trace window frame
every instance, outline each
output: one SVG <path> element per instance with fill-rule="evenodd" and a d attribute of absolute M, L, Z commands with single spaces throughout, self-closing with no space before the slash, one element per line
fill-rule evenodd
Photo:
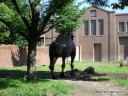
<path fill-rule="evenodd" d="M 97 10 L 90 10 L 90 16 L 92 17 L 96 17 L 97 16 L 96 11 Z"/>
<path fill-rule="evenodd" d="M 118 24 L 118 32 L 120 33 L 124 33 L 125 32 L 125 22 L 120 22 Z M 124 25 L 123 28 L 123 32 L 121 27 L 121 29 L 120 30 L 120 24 L 122 23 Z M 122 27 L 122 24 L 121 26 Z"/>
<path fill-rule="evenodd" d="M 88 36 L 89 35 L 89 20 L 87 20 L 84 22 L 84 36 Z M 87 25 L 87 26 L 86 25 Z M 86 26 L 86 27 L 85 27 Z"/>
<path fill-rule="evenodd" d="M 97 30 L 96 25 L 96 20 L 91 20 L 90 29 L 90 35 L 92 36 L 96 36 L 96 28 Z M 95 25 L 91 25 L 93 24 L 92 21 L 95 21 Z M 95 26 L 95 28 L 91 28 L 93 27 L 91 26 Z M 94 32 L 95 29 L 95 34 Z M 93 29 L 93 31 L 91 30 Z"/>
<path fill-rule="evenodd" d="M 38 44 L 37 42 L 38 46 L 44 46 L 45 44 L 45 35 L 41 35 L 38 39 Z"/>
<path fill-rule="evenodd" d="M 104 19 L 98 19 L 98 34 L 99 36 L 103 36 L 104 34 Z M 100 26 L 100 21 L 102 21 L 102 24 Z M 102 33 L 101 30 L 99 29 L 102 29 Z M 102 27 L 103 28 L 101 28 L 101 27 Z"/>

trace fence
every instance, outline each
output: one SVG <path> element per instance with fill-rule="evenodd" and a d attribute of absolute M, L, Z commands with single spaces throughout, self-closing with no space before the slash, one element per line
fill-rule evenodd
<path fill-rule="evenodd" d="M 27 58 L 27 47 L 23 47 L 14 45 L 1 45 L 0 48 L 0 66 L 11 66 L 9 67 L 14 66 L 21 66 L 25 64 L 26 64 Z M 46 65 L 50 63 L 49 58 L 49 48 L 45 46 L 40 46 L 42 47 L 37 46 L 37 50 L 36 61 L 37 65 Z M 79 49 L 81 48 L 77 47 L 76 50 L 77 48 L 77 54 L 75 60 L 78 61 L 80 60 L 80 53 Z M 56 63 L 61 63 L 61 61 L 62 63 L 61 58 L 59 58 Z M 65 61 L 69 61 L 68 59 Z"/>

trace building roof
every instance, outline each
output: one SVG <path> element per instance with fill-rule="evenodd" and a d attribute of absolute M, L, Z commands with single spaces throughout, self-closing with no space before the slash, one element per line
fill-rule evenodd
<path fill-rule="evenodd" d="M 128 15 L 128 13 L 119 13 L 114 15 L 118 16 L 124 16 Z"/>
<path fill-rule="evenodd" d="M 93 8 L 91 7 L 104 11 L 110 13 L 115 13 L 115 11 L 109 11 L 105 9 L 93 6 L 91 6 L 87 8 Z"/>
<path fill-rule="evenodd" d="M 91 7 L 88 7 L 88 9 L 93 7 L 94 8 L 104 11 L 110 13 L 115 13 L 115 11 L 109 11 L 105 9 L 93 6 L 89 6 Z M 124 16 L 128 15 L 128 13 L 117 13 L 114 15 L 119 16 Z"/>

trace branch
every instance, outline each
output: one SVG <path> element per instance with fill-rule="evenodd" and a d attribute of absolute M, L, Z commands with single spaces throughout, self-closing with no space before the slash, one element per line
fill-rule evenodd
<path fill-rule="evenodd" d="M 19 8 L 17 3 L 16 0 L 12 0 L 12 2 L 15 6 L 16 10 L 22 19 L 28 30 L 29 32 L 30 30 L 30 26 L 27 20 L 22 14 L 20 8 Z"/>
<path fill-rule="evenodd" d="M 41 33 L 44 34 L 48 32 L 53 28 L 57 26 L 60 22 L 57 22 L 57 23 L 49 27 L 49 29 Z"/>
<path fill-rule="evenodd" d="M 51 26 L 50 25 L 49 29 L 41 33 L 43 34 L 47 33 L 49 31 L 53 28 L 55 27 L 66 18 L 75 14 L 75 11 L 70 14 L 66 16 L 65 16 L 61 19 L 55 23 Z"/>
<path fill-rule="evenodd" d="M 39 6 L 33 3 L 33 0 L 29 0 L 29 2 L 32 14 L 31 26 L 31 30 L 34 30 L 32 32 L 36 32 L 38 27 L 39 18 L 40 14 Z M 36 33 L 34 33 L 34 34 L 35 34 Z"/>
<path fill-rule="evenodd" d="M 8 22 L 3 19 L 0 18 L 0 22 L 4 23 L 12 32 L 14 32 L 12 27 L 10 23 L 12 22 Z M 19 34 L 25 38 L 27 40 L 28 40 L 27 35 L 20 31 Z"/>
<path fill-rule="evenodd" d="M 27 40 L 28 40 L 28 36 L 21 31 L 19 31 L 19 34 L 25 38 Z"/>
<path fill-rule="evenodd" d="M 32 2 L 34 1 L 30 0 L 29 1 L 29 2 L 32 14 L 32 18 L 34 15 L 34 7 Z"/>
<path fill-rule="evenodd" d="M 39 37 L 41 35 L 45 28 L 52 15 L 56 12 L 54 11 L 50 11 L 52 12 L 48 14 L 45 18 L 43 23 L 44 23 L 40 31 L 39 32 Z"/>
<path fill-rule="evenodd" d="M 38 11 L 39 7 L 38 9 L 39 5 L 37 4 L 32 3 L 35 1 L 33 0 L 29 0 L 30 7 L 32 12 L 32 15 L 36 15 L 34 14 L 39 13 L 39 9 Z"/>
<path fill-rule="evenodd" d="M 5 21 L 5 20 L 0 18 L 0 22 L 4 23 L 11 31 L 12 29 L 10 22 Z"/>
<path fill-rule="evenodd" d="M 56 11 L 64 6 L 65 2 L 64 0 L 62 0 L 62 1 L 58 7 L 57 8 L 53 8 L 53 10 L 48 13 L 44 19 L 42 28 L 41 28 L 37 34 L 37 36 L 40 36 L 43 32 L 45 29 L 45 28 L 49 21 L 52 15 L 54 15 Z M 46 33 L 45 31 L 44 33 Z M 51 27 L 51 29 L 52 29 L 52 28 Z"/>
<path fill-rule="evenodd" d="M 31 19 L 30 10 L 28 8 L 29 13 L 29 17 L 31 21 Z M 27 8 L 28 7 L 29 7 L 24 0 L 23 1 Z"/>

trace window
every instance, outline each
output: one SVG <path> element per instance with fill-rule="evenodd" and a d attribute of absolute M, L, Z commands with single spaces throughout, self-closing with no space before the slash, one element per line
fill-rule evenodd
<path fill-rule="evenodd" d="M 99 31 L 99 35 L 104 35 L 104 20 L 103 19 L 99 19 L 98 22 Z"/>
<path fill-rule="evenodd" d="M 119 32 L 125 32 L 125 23 L 123 22 L 119 22 Z"/>
<path fill-rule="evenodd" d="M 88 32 L 88 21 L 87 19 L 84 23 L 84 35 L 89 35 Z"/>
<path fill-rule="evenodd" d="M 38 38 L 38 43 L 36 43 L 40 46 L 46 45 L 45 44 L 45 35 L 42 35 L 42 36 Z"/>
<path fill-rule="evenodd" d="M 96 20 L 91 20 L 91 35 L 96 35 Z"/>
<path fill-rule="evenodd" d="M 96 17 L 96 10 L 91 10 L 90 13 L 91 17 Z"/>

